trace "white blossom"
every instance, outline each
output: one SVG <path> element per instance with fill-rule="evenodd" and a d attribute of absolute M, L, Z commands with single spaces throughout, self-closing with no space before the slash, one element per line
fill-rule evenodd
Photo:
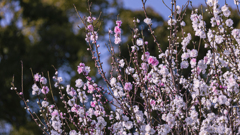
<path fill-rule="evenodd" d="M 136 40 L 136 44 L 139 46 L 140 46 L 144 45 L 143 41 L 144 40 L 140 38 Z"/>
<path fill-rule="evenodd" d="M 119 65 L 122 69 L 124 67 L 125 63 L 123 59 L 122 58 L 119 62 Z"/>
<path fill-rule="evenodd" d="M 152 22 L 150 18 L 146 18 L 145 17 L 144 22 L 148 25 L 152 24 Z"/>

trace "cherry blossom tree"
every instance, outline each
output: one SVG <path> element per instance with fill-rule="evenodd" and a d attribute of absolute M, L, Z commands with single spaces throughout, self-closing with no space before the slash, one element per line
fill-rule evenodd
<path fill-rule="evenodd" d="M 128 45 L 130 60 L 122 59 L 117 56 L 114 43 L 121 47 L 121 27 L 122 21 L 118 19 L 113 31 L 109 30 L 109 40 L 106 47 L 109 51 L 111 55 L 111 69 L 108 77 L 103 67 L 99 47 L 103 45 L 98 44 L 98 29 L 96 24 L 99 23 L 99 18 L 92 16 L 91 11 L 91 5 L 89 2 L 89 17 L 83 17 L 78 15 L 86 29 L 86 41 L 93 60 L 98 71 L 106 85 L 95 84 L 94 78 L 89 75 L 91 68 L 83 63 L 79 63 L 77 72 L 85 77 L 75 80 L 75 86 L 63 86 L 62 81 L 62 77 L 58 76 L 57 70 L 51 80 L 49 74 L 45 76 L 37 73 L 33 75 L 32 95 L 38 97 L 38 101 L 40 117 L 28 106 L 28 100 L 24 98 L 23 82 L 19 92 L 12 81 L 11 89 L 15 91 L 23 101 L 28 111 L 33 119 L 39 126 L 44 134 L 68 134 L 72 135 L 83 134 L 135 134 L 133 135 L 158 134 L 164 135 L 171 134 L 240 134 L 239 89 L 240 81 L 240 29 L 233 27 L 234 21 L 230 18 L 231 12 L 226 2 L 224 6 L 218 6 L 218 0 L 206 0 L 206 10 L 202 11 L 193 9 L 190 16 L 191 24 L 186 24 L 183 20 L 186 15 L 186 11 L 192 1 L 188 0 L 185 5 L 177 5 L 175 0 L 171 0 L 171 4 L 170 8 L 163 0 L 163 2 L 171 11 L 168 22 L 169 30 L 167 49 L 163 50 L 160 45 L 152 27 L 153 23 L 152 19 L 148 17 L 145 6 L 147 0 L 142 0 L 143 8 L 143 12 L 145 16 L 145 20 L 133 19 L 134 26 L 132 29 L 132 45 Z M 150 33 L 155 44 L 148 44 L 144 37 L 143 31 L 139 30 L 138 22 L 143 21 L 148 27 L 148 32 Z M 58 90 L 64 109 L 58 109 L 52 90 Z M 153 56 L 148 50 L 148 46 L 157 46 L 159 52 L 158 56 Z M 207 51 L 203 58 L 198 57 L 200 53 L 199 49 L 202 42 L 206 45 L 204 47 Z M 203 11 L 212 17 L 208 20 L 211 24 L 210 28 L 206 28 L 206 22 L 203 18 Z M 192 25 L 195 34 L 185 33 L 184 27 L 187 25 Z M 200 40 L 196 44 L 191 37 L 198 37 Z M 190 73 L 185 76 L 182 72 L 189 69 Z M 239 0 L 233 0 L 238 9 Z M 194 43 L 194 49 L 190 49 L 188 46 Z M 51 84 L 53 79 L 54 85 Z M 51 100 L 48 95 L 51 95 Z"/>

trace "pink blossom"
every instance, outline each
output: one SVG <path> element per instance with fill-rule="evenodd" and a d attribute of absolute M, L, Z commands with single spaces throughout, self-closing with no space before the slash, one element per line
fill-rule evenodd
<path fill-rule="evenodd" d="M 119 34 L 121 34 L 121 28 L 120 30 L 119 26 L 115 26 L 114 31 L 114 33 Z"/>
<path fill-rule="evenodd" d="M 77 72 L 80 74 L 85 71 L 85 64 L 84 63 L 80 63 L 78 67 Z"/>
<path fill-rule="evenodd" d="M 114 31 L 115 35 L 114 33 L 115 39 L 114 43 L 116 44 L 120 44 L 121 42 L 121 31 L 120 27 L 122 22 L 120 21 L 118 21 L 116 22 L 117 26 L 115 26 Z"/>
<path fill-rule="evenodd" d="M 217 95 L 218 93 L 218 89 L 217 91 L 216 86 L 213 86 L 213 89 L 212 89 L 215 94 Z"/>
<path fill-rule="evenodd" d="M 80 74 L 84 72 L 85 70 L 85 68 L 83 67 L 78 67 L 77 72 Z"/>
<path fill-rule="evenodd" d="M 146 71 L 148 68 L 148 67 L 147 63 L 143 63 L 141 64 L 142 70 Z"/>
<path fill-rule="evenodd" d="M 148 57 L 150 56 L 150 54 L 147 50 L 147 52 L 145 52 L 145 56 Z"/>
<path fill-rule="evenodd" d="M 120 27 L 122 23 L 122 21 L 121 20 L 117 20 L 116 22 L 117 26 L 119 26 Z"/>
<path fill-rule="evenodd" d="M 155 100 L 151 100 L 150 103 L 150 104 L 154 106 L 156 103 L 156 101 Z"/>
<path fill-rule="evenodd" d="M 37 83 L 41 77 L 41 74 L 40 76 L 37 72 L 34 76 L 34 79 Z"/>
<path fill-rule="evenodd" d="M 92 101 L 90 102 L 91 106 L 91 107 L 95 107 L 97 103 L 96 101 Z"/>
<path fill-rule="evenodd" d="M 92 78 L 88 76 L 86 78 L 89 82 L 90 80 L 91 82 Z"/>
<path fill-rule="evenodd" d="M 85 91 L 86 89 L 86 85 L 84 83 L 83 88 Z"/>
<path fill-rule="evenodd" d="M 226 110 L 224 110 L 224 114 L 227 115 L 228 113 L 228 111 Z"/>
<path fill-rule="evenodd" d="M 71 109 L 72 112 L 77 112 L 80 108 L 80 106 L 75 104 Z"/>
<path fill-rule="evenodd" d="M 191 61 L 196 63 L 196 58 L 192 58 L 194 59 L 191 59 Z"/>
<path fill-rule="evenodd" d="M 93 85 L 88 85 L 88 90 L 89 88 L 88 92 L 90 93 L 93 93 L 94 89 Z"/>
<path fill-rule="evenodd" d="M 94 112 L 94 114 L 97 118 L 99 116 L 100 112 L 98 110 Z"/>
<path fill-rule="evenodd" d="M 49 91 L 49 90 L 48 86 L 43 86 L 41 91 L 42 91 L 43 94 L 47 94 Z"/>
<path fill-rule="evenodd" d="M 156 58 L 157 57 L 151 56 L 148 58 L 148 63 L 154 65 L 152 66 L 156 66 L 160 63 L 159 62 Z"/>
<path fill-rule="evenodd" d="M 68 94 L 72 96 L 72 97 L 78 94 L 76 92 L 72 87 L 70 91 Z"/>
<path fill-rule="evenodd" d="M 87 26 L 87 30 L 92 32 L 93 30 L 93 26 L 91 24 Z"/>
<path fill-rule="evenodd" d="M 88 16 L 87 18 L 87 22 L 90 23 L 91 23 L 95 20 L 97 19 L 94 17 L 92 17 Z"/>
<path fill-rule="evenodd" d="M 57 116 L 60 114 L 57 112 L 59 111 L 55 110 L 51 113 L 52 117 Z"/>
<path fill-rule="evenodd" d="M 218 26 L 219 24 L 220 26 L 220 21 L 218 20 L 216 20 Z"/>
<path fill-rule="evenodd" d="M 208 57 L 206 55 L 204 58 L 204 64 L 206 64 L 208 60 Z"/>
<path fill-rule="evenodd" d="M 197 68 L 197 74 L 200 74 L 202 70 L 198 67 Z"/>
<path fill-rule="evenodd" d="M 45 77 L 41 77 L 40 81 L 42 84 L 46 84 L 47 83 L 47 79 Z"/>
<path fill-rule="evenodd" d="M 190 62 L 192 68 L 196 66 L 196 58 L 192 58 Z"/>
<path fill-rule="evenodd" d="M 125 83 L 124 89 L 128 91 L 132 90 L 132 84 L 130 82 L 126 82 L 128 83 Z"/>
<path fill-rule="evenodd" d="M 115 39 L 114 43 L 117 44 L 121 43 L 121 38 L 117 37 L 115 37 Z"/>
<path fill-rule="evenodd" d="M 64 115 L 61 111 L 60 116 L 62 119 L 66 117 L 63 117 L 63 115 Z"/>

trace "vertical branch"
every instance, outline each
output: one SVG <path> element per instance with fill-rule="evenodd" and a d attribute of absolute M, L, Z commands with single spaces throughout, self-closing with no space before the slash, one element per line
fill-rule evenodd
<path fill-rule="evenodd" d="M 23 93 L 23 62 L 21 60 L 21 83 L 22 95 Z"/>

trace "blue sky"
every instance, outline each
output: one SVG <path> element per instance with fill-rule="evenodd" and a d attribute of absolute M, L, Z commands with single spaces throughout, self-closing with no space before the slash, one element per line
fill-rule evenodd
<path fill-rule="evenodd" d="M 168 15 L 170 15 L 170 13 L 169 9 L 166 8 L 162 1 L 163 0 L 147 0 L 146 6 L 150 6 L 153 7 L 154 10 L 161 14 L 164 18 L 165 19 L 167 19 Z M 133 9 L 134 10 L 141 10 L 142 8 L 142 4 L 141 0 L 122 0 L 125 8 Z M 193 6 L 198 6 L 202 4 L 205 5 L 205 0 L 191 0 L 193 4 Z M 188 0 L 177 0 L 177 4 L 180 6 L 184 5 L 187 1 Z M 236 6 L 234 4 L 233 0 L 226 0 L 229 6 L 236 8 Z M 219 0 L 219 4 L 222 6 L 225 4 L 225 0 Z M 170 6 L 171 0 L 164 0 L 167 5 Z"/>

